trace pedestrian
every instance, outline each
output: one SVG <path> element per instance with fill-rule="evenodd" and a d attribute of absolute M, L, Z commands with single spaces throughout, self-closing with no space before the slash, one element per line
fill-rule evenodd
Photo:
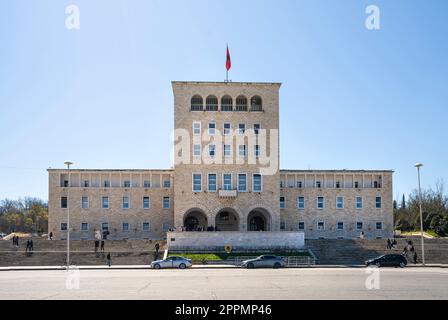
<path fill-rule="evenodd" d="M 16 243 L 16 237 L 15 234 L 12 238 L 12 243 L 14 247 Z"/>
<path fill-rule="evenodd" d="M 27 240 L 26 245 L 26 251 L 27 253 L 30 249 L 30 240 Z"/>
<path fill-rule="evenodd" d="M 414 250 L 413 259 L 414 264 L 417 264 L 417 252 L 415 251 Z"/>
<path fill-rule="evenodd" d="M 390 239 L 387 239 L 387 249 L 390 250 L 391 248 L 391 243 Z"/>
<path fill-rule="evenodd" d="M 33 247 L 33 241 L 31 238 L 30 242 L 29 247 L 30 245 L 30 251 L 32 252 L 34 248 Z"/>
<path fill-rule="evenodd" d="M 50 240 L 53 240 L 53 234 L 54 233 L 50 232 L 49 237 Z"/>
<path fill-rule="evenodd" d="M 392 248 L 395 249 L 397 248 L 397 243 L 396 239 L 393 239 L 392 244 Z"/>
<path fill-rule="evenodd" d="M 360 239 L 363 240 L 364 238 L 364 233 L 362 230 L 360 234 Z"/>
<path fill-rule="evenodd" d="M 16 236 L 16 245 L 18 248 L 19 244 L 19 236 Z"/>
<path fill-rule="evenodd" d="M 109 252 L 106 257 L 108 266 L 111 267 L 111 256 Z"/>
<path fill-rule="evenodd" d="M 156 255 L 158 255 L 160 247 L 159 243 L 156 243 L 155 246 Z"/>
<path fill-rule="evenodd" d="M 101 234 L 98 229 L 97 231 L 95 228 L 94 232 L 95 242 L 94 240 L 95 248 L 95 254 L 98 250 L 99 244 L 99 242 L 101 239 Z"/>
<path fill-rule="evenodd" d="M 100 247 L 102 253 L 103 251 L 104 253 L 104 247 L 105 243 L 104 240 L 101 240 L 101 249 Z"/>

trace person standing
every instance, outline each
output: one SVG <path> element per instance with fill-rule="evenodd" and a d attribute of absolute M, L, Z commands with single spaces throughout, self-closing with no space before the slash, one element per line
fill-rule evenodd
<path fill-rule="evenodd" d="M 16 245 L 18 248 L 19 244 L 19 236 L 16 236 Z"/>
<path fill-rule="evenodd" d="M 156 255 L 158 255 L 160 247 L 159 243 L 156 243 L 155 245 L 155 249 Z"/>
<path fill-rule="evenodd" d="M 417 252 L 415 251 L 414 250 L 413 259 L 414 264 L 417 264 Z"/>
<path fill-rule="evenodd" d="M 101 240 L 101 249 L 100 247 L 102 253 L 103 251 L 104 253 L 104 249 L 105 241 L 104 240 Z"/>
<path fill-rule="evenodd" d="M 26 251 L 27 253 L 30 249 L 30 240 L 27 240 L 26 245 Z"/>
<path fill-rule="evenodd" d="M 34 248 L 33 247 L 33 241 L 34 240 L 30 239 L 29 247 L 31 248 L 29 248 L 30 252 L 33 252 Z"/>
<path fill-rule="evenodd" d="M 111 267 L 111 256 L 109 252 L 106 257 L 108 266 Z"/>
<path fill-rule="evenodd" d="M 54 233 L 50 232 L 49 237 L 50 240 L 53 240 L 53 234 Z"/>
<path fill-rule="evenodd" d="M 95 243 L 94 241 L 95 247 L 95 254 L 98 250 L 99 244 L 99 242 L 101 239 L 101 235 L 100 231 L 95 229 L 94 231 Z"/>

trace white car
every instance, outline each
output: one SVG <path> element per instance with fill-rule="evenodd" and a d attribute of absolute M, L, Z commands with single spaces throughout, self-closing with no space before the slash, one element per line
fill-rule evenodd
<path fill-rule="evenodd" d="M 152 262 L 150 266 L 150 267 L 154 269 L 169 268 L 176 268 L 183 269 L 188 268 L 192 266 L 192 260 L 179 256 L 170 256 L 163 260 L 157 260 Z"/>
<path fill-rule="evenodd" d="M 4 238 L 4 237 L 8 235 L 4 233 L 0 233 L 0 240 Z"/>

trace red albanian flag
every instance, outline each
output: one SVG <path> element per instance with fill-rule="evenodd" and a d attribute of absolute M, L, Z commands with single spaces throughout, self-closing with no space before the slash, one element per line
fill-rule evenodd
<path fill-rule="evenodd" d="M 226 68 L 228 72 L 231 67 L 231 61 L 230 54 L 228 46 L 227 45 L 227 49 L 226 64 Z"/>

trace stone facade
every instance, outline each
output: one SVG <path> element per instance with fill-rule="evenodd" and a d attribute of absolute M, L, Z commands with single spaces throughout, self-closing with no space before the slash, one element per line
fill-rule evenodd
<path fill-rule="evenodd" d="M 195 230 L 212 226 L 222 231 L 295 231 L 304 232 L 306 238 L 357 238 L 363 231 L 365 238 L 391 237 L 393 233 L 392 184 L 392 170 L 279 170 L 279 83 L 187 82 L 173 82 L 174 104 L 174 146 L 175 162 L 173 170 L 79 170 L 49 169 L 49 229 L 56 238 L 65 238 L 66 210 L 70 210 L 71 237 L 81 239 L 93 238 L 93 230 L 108 227 L 111 238 L 164 238 L 168 228 Z M 169 197 L 169 208 L 163 208 L 163 197 Z M 108 209 L 103 209 L 103 196 L 109 201 Z M 67 199 L 69 209 L 64 208 Z M 318 199 L 323 208 L 318 208 Z"/>

